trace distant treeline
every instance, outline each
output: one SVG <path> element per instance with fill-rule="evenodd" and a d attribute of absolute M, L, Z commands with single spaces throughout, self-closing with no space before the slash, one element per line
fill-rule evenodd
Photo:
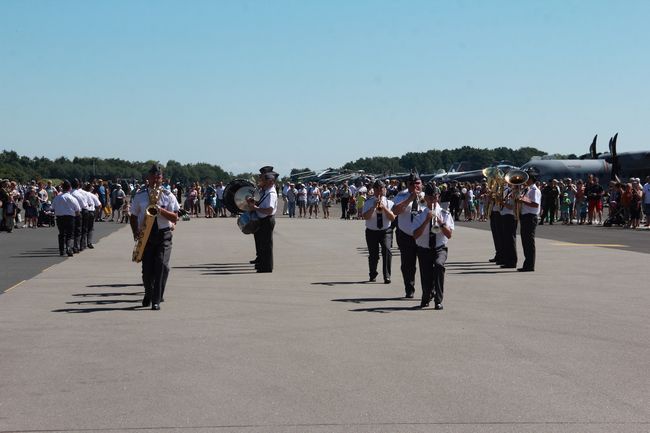
<path fill-rule="evenodd" d="M 516 166 L 521 166 L 530 160 L 532 156 L 543 156 L 547 153 L 532 147 L 523 147 L 517 150 L 504 147 L 492 149 L 482 149 L 465 146 L 457 149 L 431 150 L 424 152 L 410 152 L 398 157 L 384 157 L 380 156 L 364 158 L 346 163 L 342 168 L 353 170 L 363 170 L 369 173 L 382 173 L 391 174 L 410 171 L 414 169 L 420 173 L 434 173 L 440 170 L 447 170 L 453 165 L 460 162 L 465 162 L 464 167 L 469 170 L 484 168 L 500 161 L 507 161 Z M 576 158 L 575 155 L 557 156 L 563 158 Z"/>
<path fill-rule="evenodd" d="M 14 151 L 3 151 L 0 155 L 0 178 L 7 178 L 24 182 L 43 179 L 72 179 L 77 178 L 83 181 L 94 179 L 114 180 L 121 179 L 142 179 L 144 174 L 155 161 L 133 162 L 115 158 L 104 159 L 100 158 L 80 158 L 76 157 L 71 160 L 63 157 L 53 160 L 43 157 L 30 158 L 25 156 L 20 156 Z M 170 159 L 164 166 L 164 176 L 172 181 L 185 183 L 197 181 L 204 182 L 228 181 L 235 177 L 251 178 L 252 174 L 248 173 L 235 176 L 218 166 L 205 163 L 183 164 Z"/>

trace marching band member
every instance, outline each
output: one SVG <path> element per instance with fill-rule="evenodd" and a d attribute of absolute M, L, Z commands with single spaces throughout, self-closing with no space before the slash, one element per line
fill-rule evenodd
<path fill-rule="evenodd" d="M 81 214 L 81 208 L 77 199 L 71 195 L 71 185 L 68 180 L 64 180 L 61 187 L 62 193 L 55 196 L 52 202 L 52 206 L 56 219 L 56 225 L 58 229 L 58 243 L 60 256 L 63 256 L 65 251 L 69 257 L 73 257 L 74 225 L 74 221 L 75 217 Z"/>
<path fill-rule="evenodd" d="M 395 216 L 391 210 L 393 206 L 393 202 L 385 197 L 386 193 L 386 189 L 385 184 L 380 180 L 376 180 L 373 186 L 374 196 L 366 200 L 362 209 L 362 216 L 365 221 L 366 228 L 365 235 L 369 255 L 368 259 L 369 267 L 369 281 L 374 282 L 378 274 L 377 269 L 380 250 L 381 248 L 383 278 L 385 284 L 391 283 L 391 264 L 392 254 L 391 250 L 393 233 L 392 232 L 391 222 L 395 220 Z"/>
<path fill-rule="evenodd" d="M 157 212 L 153 220 L 153 225 L 145 247 L 142 259 L 142 276 L 145 292 L 142 304 L 143 308 L 151 305 L 152 310 L 160 310 L 160 302 L 162 302 L 169 270 L 169 262 L 172 246 L 172 230 L 178 219 L 178 213 L 180 207 L 176 198 L 169 190 L 160 187 L 163 177 L 161 167 L 157 164 L 153 164 L 147 175 L 148 186 L 139 190 L 133 199 L 130 223 L 134 238 L 136 242 L 140 237 L 144 225 L 147 208 L 150 204 L 150 192 L 158 195 L 155 205 Z"/>
<path fill-rule="evenodd" d="M 247 199 L 251 210 L 255 211 L 260 221 L 260 227 L 254 234 L 256 253 L 256 259 L 251 263 L 254 263 L 258 273 L 271 273 L 273 270 L 273 232 L 275 225 L 275 216 L 278 204 L 278 198 L 275 183 L 278 174 L 273 171 L 273 167 L 267 166 L 260 169 L 260 175 L 258 183 L 260 191 L 260 199 L 256 202 L 251 196 Z"/>
<path fill-rule="evenodd" d="M 412 226 L 415 240 L 418 247 L 417 253 L 420 271 L 422 290 L 421 308 L 429 307 L 430 301 L 434 300 L 434 309 L 443 310 L 444 281 L 445 269 L 448 253 L 447 243 L 452 236 L 454 228 L 454 221 L 451 213 L 442 209 L 438 202 L 440 193 L 439 189 L 428 183 L 424 188 L 426 208 L 414 218 Z"/>
<path fill-rule="evenodd" d="M 501 268 L 516 268 L 517 262 L 516 241 L 517 221 L 515 217 L 515 201 L 513 196 L 514 192 L 513 187 L 507 184 L 504 189 L 504 197 L 500 212 L 500 239 L 502 251 L 502 261 Z"/>
<path fill-rule="evenodd" d="M 521 225 L 520 232 L 522 245 L 525 259 L 522 267 L 517 269 L 520 272 L 531 272 L 535 270 L 536 249 L 535 246 L 535 233 L 539 218 L 541 199 L 541 191 L 537 187 L 535 174 L 532 170 L 528 170 L 528 179 L 526 183 L 527 191 L 518 199 L 521 204 L 521 214 L 520 219 Z"/>
<path fill-rule="evenodd" d="M 420 212 L 419 196 L 422 186 L 421 179 L 417 173 L 411 173 L 407 180 L 407 189 L 401 192 L 395 197 L 392 211 L 397 217 L 397 225 L 396 236 L 397 242 L 400 252 L 401 268 L 404 284 L 406 298 L 413 298 L 415 290 L 415 280 L 417 257 L 417 246 L 413 237 L 413 231 L 412 224 L 414 217 Z"/>

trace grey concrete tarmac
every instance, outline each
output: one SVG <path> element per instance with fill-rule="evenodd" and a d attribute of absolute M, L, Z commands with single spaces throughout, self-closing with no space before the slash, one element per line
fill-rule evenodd
<path fill-rule="evenodd" d="M 74 260 L 74 258 L 63 257 L 59 256 L 58 245 L 58 229 L 54 227 L 40 227 L 35 229 L 29 228 L 14 229 L 12 233 L 0 232 L 0 273 L 0 294 L 14 286 L 38 274 L 48 267 L 66 260 Z M 99 247 L 102 238 L 124 226 L 111 222 L 96 222 L 95 226 L 94 241 Z"/>
<path fill-rule="evenodd" d="M 500 269 L 484 261 L 492 252 L 489 231 L 459 225 L 451 241 L 443 311 L 415 309 L 420 299 L 402 300 L 398 255 L 393 258 L 393 284 L 369 283 L 362 221 L 277 219 L 275 235 L 275 272 L 257 275 L 248 261 L 254 256 L 253 237 L 240 234 L 232 218 L 181 222 L 174 234 L 172 268 L 162 310 L 141 309 L 140 267 L 130 262 L 133 241 L 126 227 L 102 239 L 102 247 L 57 264 L 0 297 L 0 431 L 333 432 L 646 432 L 650 431 L 650 335 L 647 255 L 639 252 L 537 239 L 537 272 L 524 274 Z"/>

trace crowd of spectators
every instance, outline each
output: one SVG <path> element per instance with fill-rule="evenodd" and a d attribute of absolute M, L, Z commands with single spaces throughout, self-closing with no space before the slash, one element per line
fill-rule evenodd
<path fill-rule="evenodd" d="M 612 181 L 606 189 L 591 174 L 587 179 L 554 179 L 548 182 L 537 182 L 542 194 L 542 209 L 539 224 L 615 225 L 628 228 L 650 225 L 650 176 L 646 177 L 644 185 L 637 177 L 625 183 Z M 366 200 L 371 194 L 370 179 L 355 182 L 327 183 L 286 181 L 283 185 L 278 185 L 278 190 L 283 202 L 282 214 L 290 218 L 329 219 L 332 206 L 340 207 L 340 219 L 361 219 L 361 210 Z M 3 178 L 0 190 L 0 231 L 10 232 L 17 228 L 51 227 L 55 224 L 51 207 L 52 200 L 60 191 L 60 186 L 54 186 L 51 181 L 23 184 Z M 180 183 L 170 183 L 167 179 L 162 185 L 171 191 L 182 205 L 182 212 L 188 220 L 192 217 L 219 218 L 234 216 L 225 208 L 223 200 L 225 187 L 223 182 L 209 183 L 194 182 L 185 186 Z M 441 191 L 440 201 L 451 213 L 456 221 L 487 221 L 488 201 L 491 193 L 486 182 L 458 182 L 452 181 L 438 185 Z M 95 222 L 128 223 L 131 200 L 137 189 L 137 182 L 124 180 L 112 181 L 97 179 L 86 183 L 97 196 L 102 206 L 95 211 Z M 405 188 L 403 182 L 391 179 L 387 184 L 387 197 L 392 198 Z"/>

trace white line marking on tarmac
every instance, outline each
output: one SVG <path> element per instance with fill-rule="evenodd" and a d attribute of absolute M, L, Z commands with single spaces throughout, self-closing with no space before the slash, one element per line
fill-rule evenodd
<path fill-rule="evenodd" d="M 598 244 L 594 243 L 584 244 L 580 243 L 564 242 L 557 242 L 555 243 L 551 244 L 556 246 L 579 247 L 621 247 L 625 248 L 629 247 L 628 245 L 618 244 Z"/>
<path fill-rule="evenodd" d="M 3 293 L 7 293 L 11 291 L 21 285 L 21 284 L 25 282 L 25 280 L 23 280 L 11 287 L 4 291 L 6 292 Z"/>

